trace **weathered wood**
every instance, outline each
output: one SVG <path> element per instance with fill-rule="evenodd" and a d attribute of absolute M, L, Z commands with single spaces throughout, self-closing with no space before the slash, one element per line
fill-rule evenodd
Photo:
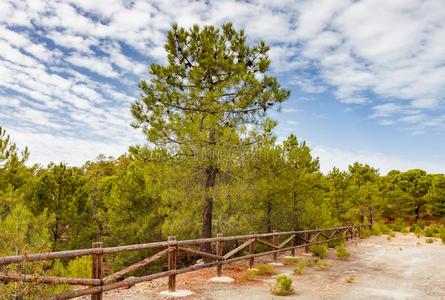
<path fill-rule="evenodd" d="M 309 239 L 309 243 L 311 243 L 315 241 L 318 241 L 319 235 L 320 237 L 320 232 L 319 231 L 315 232 L 315 235 L 311 237 L 310 241 Z"/>
<path fill-rule="evenodd" d="M 211 253 L 203 252 L 198 250 L 182 247 L 178 247 L 178 250 L 184 252 L 194 255 L 205 257 L 207 258 L 219 260 L 217 259 L 223 259 L 223 257 Z"/>
<path fill-rule="evenodd" d="M 127 274 L 142 268 L 151 263 L 162 257 L 168 253 L 172 251 L 172 249 L 171 248 L 167 248 L 143 260 L 129 266 L 104 278 L 103 281 L 106 285 L 107 284 L 120 278 Z"/>
<path fill-rule="evenodd" d="M 272 237 L 272 244 L 274 245 L 274 249 L 278 248 L 277 247 L 277 236 L 275 235 L 277 232 L 277 230 L 273 230 L 274 235 Z M 276 262 L 277 258 L 277 254 L 279 253 L 274 252 L 273 255 L 273 261 Z"/>
<path fill-rule="evenodd" d="M 255 254 L 255 241 L 259 241 L 256 239 L 251 243 L 249 245 L 249 255 Z M 249 260 L 249 268 L 252 268 L 254 264 L 254 257 L 250 257 Z M 256 234 L 253 232 L 251 232 L 251 234 Z"/>
<path fill-rule="evenodd" d="M 257 242 L 264 245 L 268 246 L 274 249 L 277 248 L 276 246 L 271 243 L 268 242 L 260 239 L 256 239 Z"/>
<path fill-rule="evenodd" d="M 215 266 L 222 264 L 227 264 L 257 257 L 266 256 L 274 253 L 275 252 L 279 253 L 287 251 L 294 249 L 302 248 L 307 246 L 306 244 L 303 244 L 265 252 L 250 254 L 245 256 L 237 257 L 229 259 L 222 261 L 217 261 L 201 265 L 195 265 L 185 268 L 172 270 L 126 280 L 110 284 L 105 285 L 101 287 L 89 288 L 81 290 L 72 291 L 61 295 L 56 296 L 50 299 L 57 300 L 71 299 L 73 298 L 93 293 L 97 293 L 99 291 L 103 291 L 103 292 L 119 288 L 127 287 L 132 286 L 138 283 L 152 280 L 163 277 L 181 274 Z M 313 242 L 312 244 L 324 243 L 326 241 L 319 241 L 317 242 Z M 331 240 L 337 240 L 344 237 L 338 237 Z M 255 236 L 255 233 L 250 235 Z"/>
<path fill-rule="evenodd" d="M 216 242 L 216 255 L 222 258 L 224 249 L 224 242 L 220 240 Z M 217 276 L 220 277 L 221 277 L 222 273 L 222 265 L 223 265 L 222 263 L 217 265 Z M 217 234 L 217 237 L 221 237 L 224 235 L 220 234 Z"/>
<path fill-rule="evenodd" d="M 1 257 L 0 260 L 0 265 L 5 265 L 15 263 L 57 259 L 71 258 L 96 254 L 110 254 L 120 252 L 158 248 L 162 248 L 172 246 L 183 246 L 198 245 L 203 243 L 216 242 L 220 240 L 224 241 L 247 240 L 253 238 L 259 238 L 270 237 L 274 235 L 273 233 L 264 233 L 264 234 L 232 236 L 228 237 L 220 237 L 200 239 L 191 240 L 155 242 L 122 246 L 110 247 L 99 249 L 89 248 L 91 249 L 84 249 L 43 253 L 32 254 Z M 306 231 L 288 231 L 286 232 L 279 232 L 275 234 L 279 236 L 293 234 L 301 234 Z M 351 226 L 344 226 L 335 228 L 339 229 L 347 228 Z M 355 225 L 358 227 L 365 227 L 370 225 Z M 316 231 L 317 230 L 305 230 L 309 233 Z M 336 227 L 328 228 L 329 229 L 333 229 Z"/>
<path fill-rule="evenodd" d="M 298 239 L 297 234 L 294 234 L 293 237 L 291 245 L 293 246 L 297 245 Z M 295 248 L 292 248 L 291 251 L 291 256 L 295 256 L 296 255 Z"/>
<path fill-rule="evenodd" d="M 295 234 L 292 235 L 287 239 L 281 243 L 278 247 L 278 248 L 282 248 L 284 246 L 288 243 L 295 238 Z"/>
<path fill-rule="evenodd" d="M 309 242 L 310 235 L 309 231 L 305 229 L 304 234 L 305 249 L 305 253 L 309 253 L 309 246 L 310 240 Z"/>
<path fill-rule="evenodd" d="M 12 281 L 31 282 L 47 284 L 58 284 L 81 285 L 88 285 L 97 286 L 101 284 L 101 279 L 80 278 L 58 277 L 54 276 L 38 275 L 21 274 L 13 273 L 6 273 L 0 272 L 0 281 Z"/>
<path fill-rule="evenodd" d="M 71 258 L 84 256 L 91 255 L 102 251 L 99 249 L 79 249 L 81 250 L 60 251 L 56 252 L 44 253 L 31 254 L 12 256 L 6 256 L 0 258 L 0 265 L 4 265 L 23 262 L 29 262 L 47 260 L 67 258 Z"/>
<path fill-rule="evenodd" d="M 169 248 L 173 250 L 168 253 L 168 269 L 169 271 L 176 270 L 176 255 L 177 253 L 176 246 L 172 246 Z M 176 289 L 176 274 L 173 274 L 168 276 L 168 290 L 173 293 Z M 176 236 L 171 236 L 167 238 L 170 242 L 176 240 Z"/>
<path fill-rule="evenodd" d="M 250 239 L 241 245 L 229 252 L 225 255 L 223 257 L 224 259 L 228 259 L 229 258 L 238 252 L 246 247 L 250 244 L 255 241 L 254 237 L 253 239 Z"/>
<path fill-rule="evenodd" d="M 102 281 L 103 273 L 103 256 L 100 252 L 100 254 L 93 254 L 92 257 L 92 278 Z M 96 293 L 91 294 L 91 300 L 102 300 L 102 291 Z M 92 248 L 97 248 L 101 249 L 103 246 L 102 242 L 93 242 L 92 244 Z"/>

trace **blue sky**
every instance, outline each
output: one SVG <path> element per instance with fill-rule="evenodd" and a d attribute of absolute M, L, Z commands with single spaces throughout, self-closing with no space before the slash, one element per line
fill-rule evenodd
<path fill-rule="evenodd" d="M 129 107 L 138 96 L 137 81 L 147 77 L 149 63 L 164 63 L 163 46 L 166 32 L 174 21 L 182 26 L 213 24 L 218 25 L 231 21 L 238 28 L 244 28 L 251 43 L 264 39 L 271 47 L 272 71 L 284 85 L 292 90 L 292 96 L 273 117 L 280 121 L 276 133 L 281 139 L 292 133 L 308 143 L 321 161 L 321 168 L 325 172 L 334 166 L 344 169 L 354 161 L 366 162 L 378 168 L 384 173 L 392 169 L 422 168 L 430 172 L 443 172 L 445 167 L 445 95 L 445 5 L 442 0 L 294 1 L 122 1 L 106 0 L 100 1 L 80 0 L 74 1 L 2 0 L 0 4 L 0 126 L 6 128 L 18 145 L 30 147 L 32 162 L 66 161 L 73 166 L 93 159 L 100 153 L 116 156 L 126 151 L 129 145 L 145 142 L 142 134 L 128 126 L 131 119 Z"/>

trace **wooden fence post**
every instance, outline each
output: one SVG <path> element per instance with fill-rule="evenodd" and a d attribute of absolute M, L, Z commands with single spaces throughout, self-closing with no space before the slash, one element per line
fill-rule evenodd
<path fill-rule="evenodd" d="M 103 254 L 101 253 L 99 254 L 92 254 L 92 278 L 95 279 L 102 279 L 103 275 Z M 102 300 L 102 292 L 98 292 L 100 293 L 91 294 L 91 300 Z M 92 248 L 103 248 L 103 243 L 101 242 L 93 242 L 92 244 Z"/>
<path fill-rule="evenodd" d="M 272 244 L 275 246 L 277 246 L 278 242 L 277 244 L 277 235 L 276 237 L 277 230 L 273 230 Z M 277 258 L 277 254 L 279 253 L 274 252 L 273 255 L 273 261 L 276 262 Z M 274 247 L 273 250 L 274 250 L 278 249 Z"/>
<path fill-rule="evenodd" d="M 310 236 L 307 230 L 307 229 L 306 227 L 304 232 L 305 248 L 305 253 L 309 253 L 309 240 Z"/>
<path fill-rule="evenodd" d="M 255 254 L 255 241 L 253 242 L 249 245 L 249 253 L 250 255 Z M 250 257 L 252 258 L 249 258 L 249 268 L 252 268 L 254 264 L 254 257 Z M 251 235 L 255 234 L 255 232 L 250 232 Z"/>
<path fill-rule="evenodd" d="M 218 240 L 216 243 L 216 255 L 221 256 L 223 256 L 223 242 L 222 240 Z M 222 274 L 222 264 L 218 264 L 220 265 L 217 265 L 217 275 L 219 278 Z M 217 234 L 217 237 L 223 237 L 223 234 Z"/>
<path fill-rule="evenodd" d="M 176 261 L 177 249 L 176 251 L 177 246 L 169 246 L 174 250 L 168 253 L 168 269 L 169 271 L 177 269 L 176 268 Z M 168 290 L 173 293 L 176 289 L 176 275 L 169 275 L 168 278 Z M 169 236 L 167 241 L 176 241 L 176 237 L 174 236 Z"/>
<path fill-rule="evenodd" d="M 294 247 L 297 245 L 297 234 L 295 234 L 295 238 L 293 238 L 291 242 L 291 246 Z M 291 251 L 291 256 L 295 256 L 295 248 L 292 248 Z"/>

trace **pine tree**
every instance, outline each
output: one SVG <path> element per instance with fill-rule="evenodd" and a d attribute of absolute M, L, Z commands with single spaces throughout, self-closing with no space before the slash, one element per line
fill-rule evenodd
<path fill-rule="evenodd" d="M 150 82 L 141 81 L 139 86 L 142 92 L 141 99 L 133 104 L 132 111 L 134 118 L 133 126 L 142 128 L 149 142 L 168 151 L 171 156 L 184 156 L 194 160 L 194 168 L 204 188 L 202 235 L 203 239 L 212 235 L 213 192 L 226 163 L 231 160 L 230 155 L 240 151 L 253 142 L 245 134 L 247 124 L 262 125 L 267 110 L 284 101 L 289 97 L 290 91 L 280 87 L 276 78 L 268 75 L 270 62 L 268 55 L 269 47 L 262 41 L 251 47 L 246 44 L 246 37 L 243 30 L 237 31 L 230 23 L 219 28 L 211 26 L 200 27 L 196 25 L 187 30 L 174 24 L 168 34 L 165 49 L 167 53 L 168 65 L 152 64 L 150 70 Z"/>

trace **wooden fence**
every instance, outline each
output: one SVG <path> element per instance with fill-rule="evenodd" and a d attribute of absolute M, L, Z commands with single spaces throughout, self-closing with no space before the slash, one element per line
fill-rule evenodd
<path fill-rule="evenodd" d="M 33 282 L 45 284 L 64 284 L 85 286 L 81 288 L 55 296 L 49 299 L 69 299 L 90 294 L 92 300 L 102 300 L 102 293 L 114 289 L 133 286 L 138 283 L 152 280 L 163 277 L 168 277 L 168 289 L 174 292 L 176 285 L 176 275 L 205 268 L 216 267 L 217 276 L 222 276 L 222 265 L 243 260 L 249 260 L 249 267 L 253 266 L 255 257 L 270 255 L 276 260 L 278 253 L 290 251 L 291 255 L 295 255 L 295 249 L 304 248 L 307 253 L 310 245 L 323 243 L 336 240 L 346 240 L 359 237 L 362 229 L 371 227 L 368 223 L 360 225 L 297 231 L 277 232 L 258 234 L 252 233 L 245 235 L 224 237 L 221 233 L 213 238 L 186 240 L 177 240 L 172 236 L 166 241 L 103 248 L 102 242 L 93 242 L 92 248 L 76 250 L 0 257 L 0 266 L 25 262 L 33 262 L 45 260 L 64 259 L 92 255 L 92 278 L 73 278 L 0 272 L 0 281 L 6 282 L 10 281 Z M 157 253 L 108 276 L 104 277 L 104 255 L 127 251 L 142 250 L 144 249 L 160 249 Z M 140 277 L 134 277 L 119 281 L 128 274 L 144 267 L 167 255 L 167 271 L 161 272 Z M 176 269 L 176 259 L 179 251 L 189 255 L 205 258 L 206 262 Z M 214 250 L 215 254 L 204 252 L 193 248 L 206 243 L 215 244 Z M 224 242 L 236 242 L 237 246 L 241 240 L 245 242 L 224 254 Z M 261 244 L 272 250 L 256 253 L 256 244 Z M 248 254 L 242 255 L 241 250 L 248 248 Z"/>

